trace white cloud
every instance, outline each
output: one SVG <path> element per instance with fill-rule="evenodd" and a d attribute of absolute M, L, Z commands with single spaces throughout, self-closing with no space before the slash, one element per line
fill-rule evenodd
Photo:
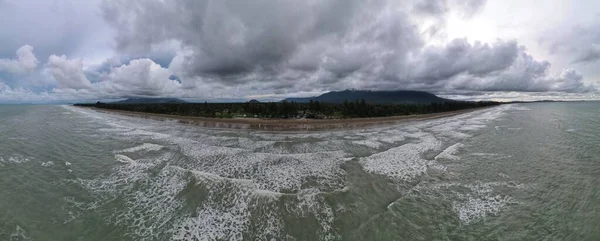
<path fill-rule="evenodd" d="M 86 89 L 91 87 L 91 82 L 88 80 L 83 71 L 83 65 L 81 59 L 67 59 L 67 57 L 63 55 L 61 56 L 51 55 L 48 60 L 48 70 L 56 81 L 58 88 L 62 88 L 81 89 Z"/>
<path fill-rule="evenodd" d="M 70 96 L 73 98 L 117 98 L 125 96 L 142 96 L 146 97 L 159 96 L 181 96 L 181 84 L 177 80 L 171 79 L 172 74 L 170 70 L 163 68 L 149 59 L 139 59 L 133 60 L 126 64 L 116 67 L 111 67 L 109 71 L 105 73 L 96 73 L 99 77 L 99 81 L 92 83 L 85 76 L 81 59 L 69 59 L 65 56 L 53 56 L 48 59 L 47 71 L 54 77 L 57 87 L 51 92 L 63 96 Z"/>
<path fill-rule="evenodd" d="M 37 67 L 38 61 L 36 57 L 33 52 L 33 46 L 25 45 L 21 47 L 16 51 L 16 59 L 0 59 L 0 72 L 19 73 L 26 73 L 33 72 Z"/>
<path fill-rule="evenodd" d="M 1 80 L 0 81 L 0 103 L 22 103 L 41 102 L 45 102 L 50 101 L 56 99 L 56 96 L 53 95 L 46 92 L 41 92 L 37 93 L 27 89 L 23 88 L 13 88 L 8 85 Z"/>
<path fill-rule="evenodd" d="M 167 69 L 160 66 L 149 59 L 136 59 L 125 65 L 111 69 L 111 72 L 104 76 L 103 80 L 95 85 L 97 90 L 124 96 L 166 96 L 179 95 L 181 85 L 178 81 L 170 79 L 172 73 Z"/>

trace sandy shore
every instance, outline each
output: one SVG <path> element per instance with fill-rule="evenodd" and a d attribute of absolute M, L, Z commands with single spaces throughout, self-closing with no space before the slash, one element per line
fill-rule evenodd
<path fill-rule="evenodd" d="M 181 123 L 197 125 L 210 128 L 254 129 L 272 131 L 301 131 L 305 130 L 312 131 L 321 130 L 342 129 L 363 128 L 377 126 L 396 124 L 440 118 L 449 117 L 482 109 L 483 108 L 477 108 L 447 112 L 428 114 L 401 116 L 366 118 L 334 119 L 270 119 L 248 118 L 230 118 L 232 119 L 183 116 L 126 111 L 96 108 L 92 107 L 78 107 L 81 108 L 89 108 L 99 112 L 120 114 L 123 115 L 157 120 L 174 121 Z"/>

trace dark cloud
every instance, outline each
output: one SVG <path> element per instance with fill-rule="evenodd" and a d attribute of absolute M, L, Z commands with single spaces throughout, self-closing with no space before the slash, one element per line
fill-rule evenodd
<path fill-rule="evenodd" d="M 237 84 L 247 81 L 275 81 L 289 70 L 304 72 L 329 72 L 333 77 L 327 79 L 332 82 L 348 76 L 376 60 L 390 66 L 402 63 L 406 54 L 422 45 L 417 29 L 404 13 L 391 6 L 387 6 L 384 1 L 291 1 L 255 1 L 250 4 L 234 1 L 180 1 L 174 2 L 152 1 L 104 1 L 104 16 L 118 31 L 117 43 L 120 49 L 127 52 L 150 51 L 155 47 L 167 41 L 178 41 L 189 53 L 182 62 L 183 75 L 198 76 Z"/>
<path fill-rule="evenodd" d="M 416 81 L 435 82 L 451 78 L 459 74 L 467 74 L 475 76 L 485 76 L 492 73 L 506 69 L 513 64 L 520 51 L 516 41 L 499 41 L 490 45 L 478 42 L 471 44 L 465 39 L 455 39 L 445 46 L 441 47 L 426 47 L 418 57 L 418 60 L 412 63 L 412 73 L 408 76 Z"/>
<path fill-rule="evenodd" d="M 149 51 L 166 41 L 176 41 L 194 53 L 186 56 L 188 65 L 185 69 L 192 75 L 237 75 L 259 69 L 270 70 L 279 68 L 294 55 L 301 44 L 317 41 L 323 37 L 348 34 L 350 24 L 354 21 L 357 10 L 368 6 L 366 1 L 344 1 L 340 0 L 319 2 L 275 1 L 277 2 L 263 0 L 250 2 L 232 1 L 105 1 L 103 7 L 105 17 L 118 31 L 117 44 L 121 50 L 135 53 Z"/>
<path fill-rule="evenodd" d="M 438 91 L 449 89 L 485 91 L 581 91 L 586 88 L 580 79 L 569 75 L 554 77 L 548 73 L 549 62 L 534 60 L 515 40 L 505 41 L 499 40 L 490 44 L 476 42 L 470 43 L 465 39 L 456 39 L 443 46 L 425 45 L 424 35 L 434 35 L 444 27 L 445 15 L 453 10 L 465 17 L 470 17 L 485 6 L 486 0 L 423 0 L 395 3 L 380 0 L 278 1 L 207 1 L 185 0 L 176 1 L 140 0 L 127 1 L 105 0 L 102 5 L 105 19 L 117 30 L 117 47 L 126 53 L 153 52 L 166 44 L 178 45 L 180 49 L 169 68 L 179 76 L 183 85 L 196 86 L 206 83 L 256 90 L 285 91 L 307 91 L 352 88 L 391 89 L 416 89 Z M 436 24 L 421 34 L 418 18 L 412 17 L 413 12 L 420 16 L 431 16 Z"/>
<path fill-rule="evenodd" d="M 501 92 L 507 91 L 584 93 L 595 89 L 584 83 L 582 75 L 571 68 L 553 75 L 548 61 L 534 59 L 517 40 L 498 40 L 488 43 L 446 38 L 446 22 L 450 16 L 471 18 L 486 6 L 486 0 L 415 0 L 399 1 L 377 0 L 282 0 L 278 1 L 202 0 L 101 0 L 100 9 L 93 7 L 96 2 L 68 0 L 60 1 L 9 0 L 12 10 L 0 9 L 0 42 L 0 67 L 5 73 L 40 71 L 50 80 L 40 85 L 49 86 L 48 95 L 82 97 L 162 96 L 211 98 L 229 98 L 249 95 L 258 96 L 275 93 L 279 96 L 352 88 L 380 90 L 407 89 L 423 90 L 447 94 Z M 575 63 L 590 63 L 600 58 L 600 34 L 592 24 L 561 31 L 557 38 L 547 38 L 544 43 L 559 52 L 570 53 Z M 4 93 L 25 93 L 9 81 L 2 80 Z M 30 63 L 36 55 L 48 61 L 42 69 Z M 36 47 L 36 54 L 29 46 L 14 58 L 14 50 L 25 44 Z M 13 21 L 23 21 L 28 28 L 19 27 Z M 114 45 L 106 44 L 108 38 Z M 25 16 L 38 16 L 30 19 Z"/>

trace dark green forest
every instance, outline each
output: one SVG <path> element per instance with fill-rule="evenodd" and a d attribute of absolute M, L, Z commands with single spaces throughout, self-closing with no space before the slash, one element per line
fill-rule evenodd
<path fill-rule="evenodd" d="M 357 118 L 372 117 L 381 117 L 436 113 L 474 108 L 493 106 L 502 104 L 498 102 L 482 101 L 483 102 L 450 101 L 441 103 L 419 104 L 371 104 L 361 100 L 359 101 L 346 101 L 340 104 L 332 103 L 324 103 L 317 101 L 311 101 L 308 103 L 300 103 L 284 101 L 280 102 L 258 103 L 251 102 L 243 103 L 156 103 L 138 104 L 106 103 L 98 102 L 94 104 L 75 104 L 75 106 L 92 107 L 108 109 L 174 115 L 221 118 L 247 117 L 254 118 L 279 118 L 283 119 L 296 118 L 327 119 Z"/>

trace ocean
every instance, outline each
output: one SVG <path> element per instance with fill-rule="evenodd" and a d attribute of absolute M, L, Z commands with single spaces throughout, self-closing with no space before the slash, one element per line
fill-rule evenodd
<path fill-rule="evenodd" d="M 213 129 L 180 123 L 125 116 L 69 106 L 0 106 L 0 240 L 303 240 L 600 240 L 600 102 L 576 102 L 503 105 L 446 118 L 361 129 L 308 132 L 270 132 L 253 130 Z"/>

